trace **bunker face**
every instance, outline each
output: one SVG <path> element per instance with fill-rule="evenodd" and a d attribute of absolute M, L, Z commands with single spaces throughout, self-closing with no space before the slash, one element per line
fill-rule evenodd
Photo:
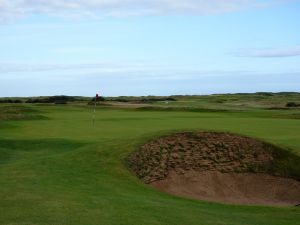
<path fill-rule="evenodd" d="M 137 175 L 141 179 L 145 182 L 160 190 L 179 196 L 224 203 L 266 205 L 296 205 L 300 203 L 300 182 L 294 179 L 287 178 L 287 172 L 286 168 L 282 171 L 276 169 L 276 151 L 282 151 L 271 145 L 251 138 L 238 136 L 225 133 L 214 133 L 202 132 L 200 133 L 185 133 L 175 134 L 152 141 L 142 146 L 141 150 L 134 153 L 129 157 L 129 163 L 131 168 Z"/>

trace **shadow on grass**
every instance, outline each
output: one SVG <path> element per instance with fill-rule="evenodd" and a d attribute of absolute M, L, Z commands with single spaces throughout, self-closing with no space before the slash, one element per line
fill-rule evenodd
<path fill-rule="evenodd" d="M 23 160 L 32 159 L 51 156 L 63 153 L 74 150 L 85 145 L 85 143 L 78 142 L 70 140 L 62 139 L 50 139 L 28 140 L 20 140 L 6 139 L 0 138 L 0 165 L 3 164 Z"/>

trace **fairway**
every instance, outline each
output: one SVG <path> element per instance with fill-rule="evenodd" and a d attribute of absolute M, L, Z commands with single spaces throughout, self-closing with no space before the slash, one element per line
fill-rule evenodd
<path fill-rule="evenodd" d="M 78 105 L 32 105 L 28 104 L 26 114 L 35 116 L 18 120 L 0 120 L 0 225 L 100 225 L 216 225 L 295 225 L 300 224 L 300 207 L 275 207 L 228 205 L 176 197 L 159 191 L 145 184 L 127 169 L 124 162 L 127 156 L 145 142 L 155 137 L 179 131 L 227 131 L 260 139 L 279 146 L 300 155 L 300 119 L 289 118 L 286 111 L 254 109 L 245 111 L 203 112 L 127 109 L 97 107 L 95 124 L 92 123 L 92 108 Z"/>

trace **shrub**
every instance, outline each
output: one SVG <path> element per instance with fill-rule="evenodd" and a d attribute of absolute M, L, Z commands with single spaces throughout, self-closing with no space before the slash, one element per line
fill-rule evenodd
<path fill-rule="evenodd" d="M 288 102 L 286 105 L 286 107 L 300 107 L 300 104 L 298 104 L 294 102 Z"/>

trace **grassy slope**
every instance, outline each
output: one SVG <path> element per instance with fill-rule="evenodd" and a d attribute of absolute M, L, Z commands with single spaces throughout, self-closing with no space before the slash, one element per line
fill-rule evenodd
<path fill-rule="evenodd" d="M 291 149 L 300 155 L 300 119 L 275 118 L 273 111 L 255 111 L 232 113 L 217 113 L 146 111 L 99 109 L 97 113 L 95 127 L 91 122 L 91 110 L 83 107 L 61 106 L 35 106 L 48 120 L 40 120 L 0 121 L 0 224 L 20 225 L 43 224 L 55 225 L 72 224 L 82 224 L 86 225 L 101 224 L 153 225 L 160 224 L 172 225 L 227 224 L 233 225 L 238 224 L 252 225 L 257 224 L 288 224 L 295 225 L 300 224 L 300 208 L 284 208 L 237 206 L 215 204 L 174 197 L 157 191 L 143 184 L 127 171 L 122 162 L 126 155 L 147 139 L 157 135 L 176 130 L 202 129 L 228 131 L 260 138 Z"/>

